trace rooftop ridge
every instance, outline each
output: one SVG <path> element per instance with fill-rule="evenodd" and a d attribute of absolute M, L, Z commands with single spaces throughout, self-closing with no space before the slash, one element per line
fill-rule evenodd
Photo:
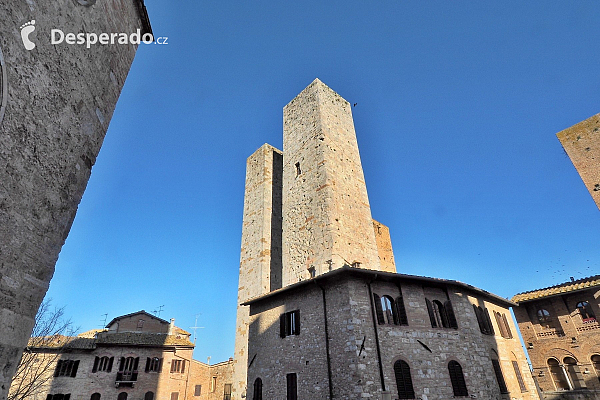
<path fill-rule="evenodd" d="M 512 301 L 517 302 L 532 300 L 538 298 L 546 297 L 556 295 L 558 294 L 571 292 L 596 286 L 600 286 L 600 275 L 593 275 L 591 276 L 546 287 L 518 293 L 512 297 Z"/>

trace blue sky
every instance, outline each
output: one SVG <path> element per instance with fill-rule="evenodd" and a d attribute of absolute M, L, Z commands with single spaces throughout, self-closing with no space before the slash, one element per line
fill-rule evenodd
<path fill-rule="evenodd" d="M 99 328 L 106 312 L 108 319 L 142 309 L 150 312 L 163 305 L 161 316 L 188 330 L 200 313 L 196 359 L 222 361 L 233 355 L 237 286 L 246 158 L 265 142 L 282 148 L 282 108 L 317 76 L 355 106 L 353 113 L 373 217 L 390 227 L 398 272 L 461 280 L 508 298 L 519 292 L 600 273 L 600 213 L 556 137 L 557 132 L 600 112 L 599 10 L 595 2 L 464 2 L 382 1 L 213 2 L 145 0 L 155 35 L 168 37 L 168 45 L 141 45 L 131 70 L 47 295 L 83 330 Z"/>

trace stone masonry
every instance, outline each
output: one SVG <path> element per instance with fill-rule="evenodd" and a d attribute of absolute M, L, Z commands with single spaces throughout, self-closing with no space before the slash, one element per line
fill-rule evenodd
<path fill-rule="evenodd" d="M 117 32 L 134 33 L 139 29 L 142 34 L 151 30 L 143 0 L 52 0 L 18 1 L 8 0 L 0 2 L 0 400 L 5 399 L 21 351 L 27 343 L 38 307 L 47 290 L 59 252 L 67 236 L 115 108 L 119 96 L 137 49 L 137 45 L 98 45 L 88 48 L 78 45 L 51 45 L 50 32 L 54 27 L 67 32 Z M 28 37 L 36 46 L 30 52 L 24 48 L 20 27 L 28 21 L 35 29 Z"/>
<path fill-rule="evenodd" d="M 430 400 L 446 400 L 454 397 L 448 365 L 453 359 L 462 366 L 468 397 L 484 399 L 539 399 L 509 308 L 514 303 L 460 282 L 345 267 L 249 301 L 250 311 L 248 386 L 248 398 L 253 400 L 254 381 L 261 380 L 262 398 L 285 399 L 287 391 L 286 376 L 297 375 L 297 399 L 386 399 L 411 398 Z M 407 318 L 405 323 L 383 322 L 376 317 L 375 297 L 389 296 L 403 302 Z M 451 302 L 456 318 L 456 327 L 432 327 L 426 301 Z M 473 306 L 479 306 L 493 315 L 497 313 L 508 316 L 508 328 L 512 335 L 504 337 L 497 319 L 492 318 L 493 334 L 483 334 Z M 394 366 L 398 359 L 406 362 L 410 368 L 414 393 L 413 397 L 399 394 Z M 280 322 L 282 315 L 295 311 L 299 313 L 299 332 L 282 337 Z M 506 390 L 502 390 L 491 360 L 497 360 Z"/>
<path fill-rule="evenodd" d="M 248 158 L 241 247 L 238 304 L 250 299 L 347 265 L 396 272 L 389 230 L 386 226 L 372 219 L 349 102 L 317 79 L 284 108 L 284 152 L 266 144 Z M 234 398 L 238 398 L 245 393 L 248 337 L 249 307 L 238 305 L 235 358 Z"/>
<path fill-rule="evenodd" d="M 593 116 L 577 124 L 558 133 L 557 136 L 561 143 L 581 177 L 585 185 L 600 210 L 600 113 Z"/>

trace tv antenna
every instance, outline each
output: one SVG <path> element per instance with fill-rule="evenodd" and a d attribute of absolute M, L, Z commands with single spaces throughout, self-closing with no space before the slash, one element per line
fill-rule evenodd
<path fill-rule="evenodd" d="M 195 323 L 193 327 L 190 327 L 190 329 L 193 329 L 194 333 L 194 342 L 193 340 L 194 345 L 196 344 L 197 334 L 197 329 L 204 329 L 204 327 L 198 326 L 197 325 L 198 317 L 202 314 L 200 313 L 195 315 Z"/>
<path fill-rule="evenodd" d="M 158 317 L 160 317 L 160 314 L 163 310 L 164 305 L 160 305 L 162 306 L 159 306 L 157 310 L 151 311 Z"/>
<path fill-rule="evenodd" d="M 108 315 L 106 312 L 105 314 L 101 314 L 101 316 L 104 316 L 102 326 L 101 324 L 101 328 L 105 328 L 106 327 L 107 315 Z"/>

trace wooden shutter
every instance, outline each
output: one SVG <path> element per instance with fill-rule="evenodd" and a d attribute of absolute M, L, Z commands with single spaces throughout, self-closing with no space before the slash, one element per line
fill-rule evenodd
<path fill-rule="evenodd" d="M 295 324 L 295 332 L 292 332 L 292 334 L 299 335 L 300 333 L 300 312 L 299 310 L 295 310 L 294 312 Z"/>
<path fill-rule="evenodd" d="M 178 394 L 180 393 L 176 392 L 172 392 L 171 395 L 170 399 L 173 400 L 178 400 Z"/>
<path fill-rule="evenodd" d="M 92 370 L 92 374 L 93 373 L 97 372 L 98 364 L 100 359 L 96 355 L 94 362 Z"/>
<path fill-rule="evenodd" d="M 63 400 L 68 400 L 70 399 L 70 395 L 72 394 L 65 394 L 63 398 Z"/>
<path fill-rule="evenodd" d="M 504 394 L 508 393 L 507 387 L 504 379 L 500 365 L 498 360 L 493 359 L 492 362 L 497 381 L 500 391 L 500 393 Z"/>
<path fill-rule="evenodd" d="M 398 317 L 398 323 L 401 325 L 408 325 L 408 320 L 405 307 L 402 296 L 399 296 L 396 300 L 396 309 Z"/>
<path fill-rule="evenodd" d="M 501 316 L 498 312 L 494 311 L 494 315 L 502 337 L 506 338 L 506 336 L 507 336 L 504 328 L 504 324 Z"/>
<path fill-rule="evenodd" d="M 381 303 L 381 299 L 377 294 L 373 293 L 373 296 L 375 308 L 377 319 L 378 324 L 384 324 L 385 322 L 383 311 Z"/>
<path fill-rule="evenodd" d="M 454 396 L 468 396 L 468 393 L 462 370 L 462 368 L 458 362 L 454 361 L 450 361 L 448 366 L 451 382 L 453 389 Z"/>
<path fill-rule="evenodd" d="M 184 373 L 185 371 L 186 360 L 181 360 L 181 373 Z"/>
<path fill-rule="evenodd" d="M 108 364 L 107 372 L 111 372 L 112 370 L 113 363 L 114 359 L 114 355 L 113 357 L 110 357 Z"/>
<path fill-rule="evenodd" d="M 201 385 L 195 385 L 194 394 L 194 396 L 200 396 L 201 394 Z"/>
<path fill-rule="evenodd" d="M 513 338 L 511 330 L 506 317 L 506 314 L 503 313 L 502 316 L 503 321 L 505 325 L 505 329 L 507 334 L 506 338 L 511 339 Z"/>
<path fill-rule="evenodd" d="M 486 308 L 485 310 L 485 314 L 486 322 L 489 332 L 490 335 L 494 335 L 495 333 L 491 319 L 489 313 L 488 309 Z"/>
<path fill-rule="evenodd" d="M 280 337 L 283 338 L 286 336 L 286 315 L 284 312 L 280 317 Z"/>
<path fill-rule="evenodd" d="M 426 304 L 430 320 L 431 324 L 432 327 L 436 329 L 437 325 L 435 317 L 433 310 L 433 307 L 431 301 L 428 299 L 426 299 Z"/>
<path fill-rule="evenodd" d="M 480 309 L 480 307 L 479 307 L 474 304 L 473 303 L 473 307 L 477 320 L 481 333 L 485 333 L 485 330 L 481 316 Z"/>
<path fill-rule="evenodd" d="M 131 380 L 134 381 L 138 380 L 137 379 L 138 373 L 139 360 L 139 356 L 134 359 L 133 370 L 131 376 Z"/>
<path fill-rule="evenodd" d="M 524 383 L 517 361 L 512 361 L 512 363 L 515 373 L 516 377 L 520 387 L 521 392 L 527 392 L 527 389 Z"/>
<path fill-rule="evenodd" d="M 297 377 L 295 373 L 290 373 L 292 374 L 287 374 L 287 400 L 297 400 Z"/>
<path fill-rule="evenodd" d="M 413 387 L 412 380 L 410 372 L 410 368 L 406 362 L 402 360 L 398 360 L 394 365 L 394 371 L 396 380 L 399 399 L 415 399 L 415 393 Z"/>
<path fill-rule="evenodd" d="M 72 377 L 76 377 L 77 372 L 80 361 L 78 360 L 77 360 L 73 362 L 70 376 Z"/>
<path fill-rule="evenodd" d="M 54 377 L 58 377 L 60 372 L 60 370 L 62 366 L 63 361 L 62 360 L 58 360 L 57 362 L 56 369 L 54 373 Z"/>
<path fill-rule="evenodd" d="M 146 373 L 149 372 L 150 368 L 151 358 L 147 357 L 146 361 L 145 370 Z"/>
<path fill-rule="evenodd" d="M 162 372 L 163 358 L 160 358 L 159 361 L 158 372 Z"/>

